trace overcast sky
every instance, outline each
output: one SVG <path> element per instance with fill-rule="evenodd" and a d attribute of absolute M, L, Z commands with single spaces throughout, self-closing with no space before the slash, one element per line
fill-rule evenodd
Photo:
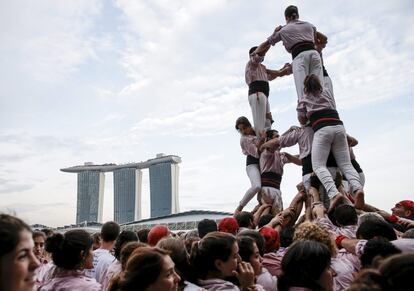
<path fill-rule="evenodd" d="M 363 1 L 357 0 L 335 1 L 168 0 L 113 0 L 27 1 L 10 0 L 0 2 L 0 210 L 17 214 L 28 222 L 56 226 L 75 223 L 77 175 L 60 172 L 60 168 L 82 164 L 87 161 L 98 163 L 121 163 L 143 161 L 162 153 L 181 156 L 179 194 L 181 211 L 196 209 L 224 211 L 233 211 L 249 185 L 245 169 L 245 159 L 239 147 L 239 135 L 234 129 L 235 118 L 242 115 L 252 118 L 243 75 L 249 48 L 264 41 L 278 24 L 284 24 L 283 10 L 292 3 L 298 6 L 301 19 L 311 22 L 330 39 L 324 53 L 325 65 L 332 79 L 338 109 L 348 133 L 360 141 L 354 151 L 366 177 L 366 201 L 388 211 L 396 201 L 414 198 L 411 182 L 414 162 L 414 102 L 412 97 L 414 69 L 414 7 L 411 1 Z M 282 132 L 297 123 L 295 109 L 296 95 L 292 76 L 275 79 L 271 84 L 270 102 L 276 128 Z M 295 193 L 295 186 L 301 179 L 301 168 L 286 164 L 281 190 L 286 206 Z M 271 68 L 279 68 L 292 59 L 279 42 L 267 54 L 264 64 Z M 113 219 L 113 179 L 111 174 L 106 174 L 104 220 Z M 148 171 L 143 172 L 143 219 L 149 215 Z M 285 150 L 291 153 L 298 153 L 297 146 Z M 252 201 L 246 209 L 254 207 Z"/>

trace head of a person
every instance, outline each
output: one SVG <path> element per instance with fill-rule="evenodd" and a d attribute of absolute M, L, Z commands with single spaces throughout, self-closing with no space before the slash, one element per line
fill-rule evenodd
<path fill-rule="evenodd" d="M 265 241 L 265 253 L 273 252 L 273 251 L 277 250 L 280 246 L 280 240 L 278 231 L 271 227 L 265 226 L 261 228 L 260 227 L 259 232 L 263 237 Z"/>
<path fill-rule="evenodd" d="M 377 237 L 379 238 L 374 238 L 367 241 L 366 245 L 364 247 L 364 251 L 360 258 L 362 268 L 368 268 L 373 266 L 374 259 L 377 260 L 381 259 L 381 260 L 386 258 L 392 255 L 402 253 L 399 249 L 386 239 L 381 237 Z"/>
<path fill-rule="evenodd" d="M 114 255 L 115 257 L 119 262 L 121 253 L 122 248 L 126 243 L 131 242 L 136 242 L 138 241 L 138 237 L 136 233 L 132 231 L 124 230 L 126 231 L 122 231 L 117 238 L 114 248 Z"/>
<path fill-rule="evenodd" d="M 120 232 L 120 228 L 119 224 L 113 221 L 109 221 L 109 222 L 104 223 L 101 229 L 101 233 L 102 241 L 105 242 L 114 242 L 117 238 Z"/>
<path fill-rule="evenodd" d="M 253 46 L 255 47 L 251 47 L 249 50 L 249 56 L 259 47 L 257 46 Z"/>
<path fill-rule="evenodd" d="M 368 240 L 377 237 L 382 237 L 387 239 L 391 241 L 397 239 L 396 233 L 395 232 L 392 226 L 388 223 L 384 221 L 378 220 L 369 220 L 361 223 L 358 228 L 356 233 L 356 237 L 359 239 L 364 239 Z"/>
<path fill-rule="evenodd" d="M 80 270 L 93 268 L 93 251 L 92 247 L 93 241 L 88 232 L 80 229 L 67 231 L 65 234 L 56 233 L 47 239 L 45 248 L 52 256 L 53 261 L 56 266 L 68 270 Z"/>
<path fill-rule="evenodd" d="M 208 234 L 198 242 L 194 243 L 191 251 L 190 260 L 191 265 L 196 271 L 196 277 L 199 279 L 206 279 L 207 275 L 211 278 L 223 279 L 233 275 L 233 271 L 237 270 L 238 263 L 240 259 L 238 252 L 239 251 L 236 239 L 233 235 L 221 232 L 213 232 Z"/>
<path fill-rule="evenodd" d="M 44 228 L 40 230 L 42 231 L 41 232 L 45 233 L 46 237 L 49 237 L 53 235 L 54 233 L 54 231 L 52 229 L 48 228 Z"/>
<path fill-rule="evenodd" d="M 266 225 L 272 220 L 274 216 L 271 214 L 264 214 L 266 215 L 262 215 L 259 219 L 257 225 L 258 228 L 260 228 Z"/>
<path fill-rule="evenodd" d="M 152 247 L 141 247 L 134 250 L 128 260 L 123 274 L 114 280 L 111 290 L 132 291 L 136 290 L 155 291 L 174 291 L 178 290 L 178 286 L 180 279 L 174 268 L 174 263 L 168 253 L 164 250 Z"/>
<path fill-rule="evenodd" d="M 257 276 L 261 274 L 262 270 L 262 258 L 259 251 L 258 247 L 254 239 L 251 238 L 246 236 L 242 236 L 237 238 L 237 241 L 239 249 L 239 254 L 240 256 L 242 261 L 250 263 L 253 268 L 255 276 Z"/>
<path fill-rule="evenodd" d="M 162 238 L 170 236 L 170 231 L 167 226 L 163 225 L 157 225 L 153 227 L 152 227 L 148 234 L 148 244 L 151 246 L 155 246 Z"/>
<path fill-rule="evenodd" d="M 414 253 L 405 253 L 401 254 L 394 255 L 384 260 L 379 267 L 379 272 L 385 277 L 389 287 L 387 290 L 400 291 L 407 290 L 407 286 L 412 286 L 412 281 L 414 277 Z"/>
<path fill-rule="evenodd" d="M 218 226 L 218 230 L 222 232 L 230 233 L 231 234 L 236 235 L 239 229 L 239 227 L 237 221 L 234 217 L 225 217 L 219 222 Z"/>
<path fill-rule="evenodd" d="M 380 221 L 385 222 L 385 219 L 379 214 L 375 212 L 368 212 L 359 216 L 358 221 L 358 227 L 363 223 L 366 221 Z"/>
<path fill-rule="evenodd" d="M 304 92 L 309 95 L 319 95 L 323 90 L 323 88 L 319 79 L 315 74 L 311 74 L 307 76 L 306 76 L 304 80 Z"/>
<path fill-rule="evenodd" d="M 144 243 L 148 243 L 148 236 L 150 229 L 148 228 L 143 228 L 145 229 L 141 229 L 137 231 L 138 238 L 140 242 Z"/>
<path fill-rule="evenodd" d="M 331 253 L 329 249 L 323 244 L 316 241 L 304 240 L 293 243 L 284 256 L 282 260 L 282 273 L 278 281 L 278 290 L 282 291 L 289 290 L 290 287 L 301 287 L 308 288 L 312 290 L 332 290 L 333 281 L 332 280 L 332 274 L 330 269 Z"/>
<path fill-rule="evenodd" d="M 239 228 L 247 228 L 254 229 L 255 225 L 254 226 L 254 221 L 253 214 L 249 212 L 245 211 L 240 211 L 235 217 L 239 226 Z"/>
<path fill-rule="evenodd" d="M 0 291 L 19 291 L 34 290 L 35 286 L 35 269 L 39 266 L 39 262 L 33 252 L 34 244 L 30 227 L 20 219 L 14 216 L 6 214 L 0 214 Z"/>
<path fill-rule="evenodd" d="M 334 242 L 330 235 L 328 230 L 312 222 L 304 222 L 297 226 L 294 233 L 294 238 L 293 236 L 294 241 L 300 241 L 307 240 L 316 241 L 325 245 L 329 250 L 333 257 L 336 255 L 336 247 Z"/>
<path fill-rule="evenodd" d="M 95 250 L 101 247 L 102 237 L 101 239 L 101 235 L 98 231 L 97 233 L 92 234 L 93 244 L 93 250 Z"/>
<path fill-rule="evenodd" d="M 414 218 L 414 201 L 408 200 L 404 200 L 395 204 L 395 205 L 391 210 L 393 215 L 399 216 L 400 217 L 407 218 L 411 219 Z"/>
<path fill-rule="evenodd" d="M 129 242 L 124 245 L 121 250 L 120 257 L 121 266 L 122 270 L 125 270 L 126 264 L 129 258 L 133 252 L 137 249 L 141 247 L 148 247 L 148 245 L 144 243 L 140 242 L 132 241 L 133 242 Z"/>
<path fill-rule="evenodd" d="M 157 247 L 165 250 L 169 252 L 171 258 L 175 264 L 176 271 L 182 279 L 182 283 L 184 283 L 183 281 L 188 278 L 190 271 L 189 256 L 186 249 L 184 241 L 180 239 L 170 237 L 162 239 L 157 243 Z"/>
<path fill-rule="evenodd" d="M 247 229 L 240 232 L 238 233 L 238 237 L 244 237 L 244 236 L 252 238 L 254 240 L 255 240 L 257 246 L 259 250 L 259 254 L 263 257 L 265 252 L 265 241 L 264 237 L 258 232 L 259 231 Z"/>
<path fill-rule="evenodd" d="M 246 117 L 242 116 L 238 118 L 237 119 L 235 125 L 235 129 L 238 130 L 241 135 L 255 135 L 254 129 L 253 128 L 250 122 Z"/>
<path fill-rule="evenodd" d="M 211 232 L 217 231 L 218 229 L 217 224 L 214 220 L 210 219 L 204 219 L 200 221 L 199 221 L 197 225 L 198 235 L 201 239 L 202 238 L 206 235 Z"/>
<path fill-rule="evenodd" d="M 36 257 L 40 260 L 43 260 L 44 256 L 45 248 L 46 235 L 42 232 L 40 231 L 36 231 L 34 232 L 33 232 L 32 236 L 34 244 L 34 253 Z"/>
<path fill-rule="evenodd" d="M 293 242 L 293 238 L 295 229 L 291 226 L 286 226 L 288 227 L 284 227 L 280 233 L 280 247 L 284 247 L 285 248 L 290 246 Z"/>
<path fill-rule="evenodd" d="M 295 20 L 299 18 L 298 8 L 292 4 L 285 9 L 285 14 L 284 12 L 285 18 L 287 23 L 291 21 Z"/>
<path fill-rule="evenodd" d="M 354 207 L 350 205 L 342 204 L 335 208 L 334 213 L 335 220 L 338 226 L 345 226 L 356 225 L 358 221 L 358 217 L 356 211 Z"/>

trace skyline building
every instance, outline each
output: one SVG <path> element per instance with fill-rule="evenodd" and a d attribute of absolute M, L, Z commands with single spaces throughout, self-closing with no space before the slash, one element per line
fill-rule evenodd
<path fill-rule="evenodd" d="M 61 169 L 61 171 L 78 174 L 76 223 L 80 223 L 86 221 L 102 222 L 103 202 L 105 172 L 113 172 L 114 188 L 114 221 L 121 223 L 135 221 L 141 219 L 142 208 L 141 210 L 142 169 L 149 169 L 150 181 L 150 196 L 151 218 L 166 215 L 178 213 L 179 211 L 178 186 L 180 157 L 171 155 L 157 154 L 156 158 L 148 160 L 144 162 L 123 164 L 119 165 L 115 164 L 108 164 L 96 165 L 92 163 Z"/>

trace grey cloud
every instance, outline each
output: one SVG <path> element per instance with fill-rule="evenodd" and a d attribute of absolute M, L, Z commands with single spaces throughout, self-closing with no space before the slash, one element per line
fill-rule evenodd
<path fill-rule="evenodd" d="M 11 179 L 8 179 L 0 178 L 0 194 L 7 194 L 23 192 L 31 189 L 34 188 L 34 184 L 24 183 Z"/>

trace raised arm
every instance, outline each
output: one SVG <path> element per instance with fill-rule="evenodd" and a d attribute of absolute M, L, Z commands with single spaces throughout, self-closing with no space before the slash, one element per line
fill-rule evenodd
<path fill-rule="evenodd" d="M 299 166 L 302 166 L 302 162 L 300 158 L 299 160 L 299 157 L 295 155 L 292 155 L 286 152 L 284 152 L 284 153 L 286 157 L 289 161 L 290 162 L 295 164 Z"/>
<path fill-rule="evenodd" d="M 292 68 L 290 64 L 286 63 L 281 69 L 277 70 L 266 69 L 267 76 L 269 81 L 271 81 L 278 77 L 280 77 L 292 74 Z"/>

